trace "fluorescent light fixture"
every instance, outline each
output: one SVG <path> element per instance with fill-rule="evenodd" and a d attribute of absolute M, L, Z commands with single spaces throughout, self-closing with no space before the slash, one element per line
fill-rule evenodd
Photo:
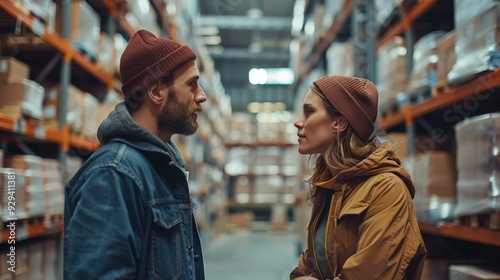
<path fill-rule="evenodd" d="M 249 80 L 251 84 L 258 85 L 262 85 L 267 83 L 267 73 L 266 69 L 260 68 L 254 68 L 249 71 Z"/>
<path fill-rule="evenodd" d="M 258 85 L 289 85 L 293 84 L 295 78 L 293 69 L 289 68 L 254 68 L 249 71 L 249 80 L 251 84 Z"/>

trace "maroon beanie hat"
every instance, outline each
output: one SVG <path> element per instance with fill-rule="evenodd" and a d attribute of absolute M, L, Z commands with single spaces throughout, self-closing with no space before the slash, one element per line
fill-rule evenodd
<path fill-rule="evenodd" d="M 326 76 L 312 82 L 318 87 L 328 100 L 339 112 L 346 119 L 360 139 L 365 142 L 369 139 L 374 130 L 374 125 L 377 116 L 378 102 L 378 92 L 374 84 L 369 80 L 361 78 L 345 76 Z"/>
<path fill-rule="evenodd" d="M 147 89 L 154 83 L 167 76 L 178 67 L 187 62 L 196 58 L 196 54 L 189 46 L 180 44 L 172 40 L 164 38 L 158 38 L 153 34 L 145 30 L 139 30 L 132 36 L 121 57 L 120 62 L 120 74 L 122 82 L 122 90 L 126 98 L 130 97 L 133 93 L 136 94 L 141 93 Z"/>

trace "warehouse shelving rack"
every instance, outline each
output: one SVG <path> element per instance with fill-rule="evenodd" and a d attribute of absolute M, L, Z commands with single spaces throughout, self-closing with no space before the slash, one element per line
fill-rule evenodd
<path fill-rule="evenodd" d="M 449 84 L 438 89 L 434 88 L 433 91 L 438 93 L 418 103 L 401 105 L 399 111 L 383 116 L 379 116 L 377 123 L 378 128 L 388 131 L 407 131 L 409 150 L 411 154 L 415 151 L 415 140 L 414 136 L 420 119 L 442 111 L 455 104 L 464 102 L 487 91 L 494 101 L 499 97 L 498 89 L 500 85 L 500 68 L 496 70 L 480 74 L 461 84 Z M 369 57 L 367 52 L 376 50 L 382 45 L 396 36 L 403 35 L 407 41 L 408 61 L 407 72 L 411 70 L 415 32 L 415 26 L 419 26 L 419 20 L 423 17 L 428 17 L 432 13 L 440 13 L 433 9 L 452 9 L 445 5 L 443 0 L 423 0 L 419 1 L 407 1 L 415 5 L 399 10 L 395 18 L 391 18 L 390 24 L 383 30 L 379 30 L 376 42 L 372 44 L 357 45 L 357 55 L 363 55 Z M 439 224 L 434 224 L 423 222 L 419 222 L 422 233 L 441 240 L 438 244 L 445 250 L 452 252 L 458 251 L 445 244 L 450 240 L 465 241 L 480 245 L 489 245 L 500 248 L 500 231 L 486 228 L 475 228 L 465 225 L 460 225 L 450 222 Z M 315 51 L 300 72 L 293 86 L 294 89 L 309 75 L 314 68 L 321 67 L 318 62 L 324 57 L 327 48 L 331 42 L 335 40 L 338 32 L 357 9 L 366 10 L 365 5 L 367 1 L 345 0 L 341 16 L 334 21 L 324 37 L 315 47 Z M 355 75 L 369 78 L 375 80 L 372 74 L 358 69 L 369 69 L 370 65 L 355 65 Z M 487 103 L 486 111 L 493 109 L 500 110 L 499 101 Z M 355 32 L 357 25 L 367 23 L 356 21 L 351 19 L 352 28 L 351 33 Z M 376 61 L 363 61 L 373 66 Z M 354 37 L 359 34 L 350 34 Z"/>
<path fill-rule="evenodd" d="M 92 86 L 90 93 L 95 88 L 100 98 L 103 92 L 114 90 L 121 93 L 119 77 L 103 72 L 93 60 L 72 45 L 69 36 L 70 0 L 59 1 L 63 8 L 63 31 L 59 34 L 48 29 L 44 22 L 33 15 L 15 0 L 0 1 L 0 32 L 18 35 L 18 28 L 22 25 L 21 36 L 29 35 L 45 42 L 41 52 L 26 50 L 15 57 L 29 65 L 36 64 L 38 74 L 34 81 L 41 82 L 49 76 L 52 80 L 59 80 L 61 85 L 61 96 L 59 102 L 59 129 L 45 127 L 38 122 L 24 119 L 15 119 L 0 112 L 0 147 L 5 149 L 8 143 L 25 142 L 30 145 L 27 151 L 37 153 L 41 149 L 40 154 L 50 153 L 44 146 L 50 146 L 50 151 L 58 150 L 58 154 L 49 154 L 60 159 L 63 175 L 66 155 L 75 154 L 84 160 L 101 146 L 98 141 L 71 132 L 64 117 L 67 111 L 65 105 L 70 83 L 78 87 Z M 223 90 L 221 85 L 214 84 L 212 77 L 214 71 L 205 65 L 213 65 L 206 59 L 210 59 L 196 40 L 187 43 L 198 53 L 197 63 L 204 65 L 202 75 L 203 85 L 208 97 L 207 103 L 212 105 L 210 109 L 218 112 L 200 117 L 210 123 L 191 137 L 191 142 L 183 140 L 177 143 L 182 152 L 188 149 L 199 151 L 195 146 L 202 146 L 203 156 L 190 154 L 186 157 L 187 167 L 190 171 L 190 180 L 200 180 L 202 167 L 223 169 L 221 161 L 220 148 L 217 156 L 213 155 L 214 147 L 213 139 L 207 140 L 208 136 L 223 139 L 226 117 L 222 114 L 223 100 Z M 124 10 L 119 1 L 107 0 L 85 0 L 101 18 L 101 30 L 111 34 L 120 33 L 127 41 L 136 31 L 125 19 Z M 38 218 L 18 219 L 17 241 L 35 242 L 39 239 L 58 237 L 63 236 L 63 220 L 52 217 Z M 151 7 L 155 10 L 163 36 L 180 42 L 180 35 L 177 26 L 177 22 L 168 15 L 164 1 L 158 0 L 150 0 Z M 210 209 L 210 196 L 218 194 L 214 190 L 225 187 L 225 178 L 212 178 L 209 186 L 200 193 L 194 194 L 202 210 Z M 7 246 L 9 231 L 4 230 L 0 238 L 0 248 Z M 208 224 L 201 209 L 202 213 L 197 222 Z M 200 226 L 202 236 L 207 235 Z M 65 182 L 70 178 L 61 178 Z"/>

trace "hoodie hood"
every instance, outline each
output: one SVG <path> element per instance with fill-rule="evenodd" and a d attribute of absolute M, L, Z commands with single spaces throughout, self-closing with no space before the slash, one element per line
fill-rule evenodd
<path fill-rule="evenodd" d="M 166 143 L 149 131 L 135 122 L 126 108 L 125 103 L 121 101 L 100 125 L 97 132 L 98 141 L 103 145 L 113 140 L 127 143 L 137 149 L 150 152 L 158 152 L 166 155 L 180 167 L 185 168 L 185 161 L 178 148 L 172 140 L 170 140 Z"/>
<path fill-rule="evenodd" d="M 385 142 L 368 157 L 351 168 L 342 171 L 334 178 L 332 178 L 327 181 L 316 184 L 319 187 L 331 185 L 332 182 L 336 180 L 339 183 L 343 184 L 356 178 L 368 177 L 384 173 L 393 173 L 402 179 L 407 187 L 413 199 L 415 192 L 415 188 L 412 182 L 410 174 L 401 166 L 401 161 L 398 157 L 390 142 Z"/>

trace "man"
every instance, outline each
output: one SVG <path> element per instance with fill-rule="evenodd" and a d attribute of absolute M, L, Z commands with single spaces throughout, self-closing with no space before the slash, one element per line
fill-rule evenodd
<path fill-rule="evenodd" d="M 168 39 L 159 38 L 147 31 L 141 30 L 133 35 L 122 55 L 120 63 L 120 72 L 125 102 L 119 104 L 101 124 L 98 131 L 98 138 L 103 146 L 92 155 L 70 181 L 66 188 L 64 263 L 64 275 L 67 280 L 104 279 L 205 279 L 200 241 L 193 214 L 194 202 L 190 199 L 185 161 L 171 138 L 174 134 L 192 135 L 198 129 L 197 113 L 202 111 L 200 104 L 206 101 L 206 95 L 198 83 L 199 72 L 194 62 L 196 56 L 192 49 Z"/>

